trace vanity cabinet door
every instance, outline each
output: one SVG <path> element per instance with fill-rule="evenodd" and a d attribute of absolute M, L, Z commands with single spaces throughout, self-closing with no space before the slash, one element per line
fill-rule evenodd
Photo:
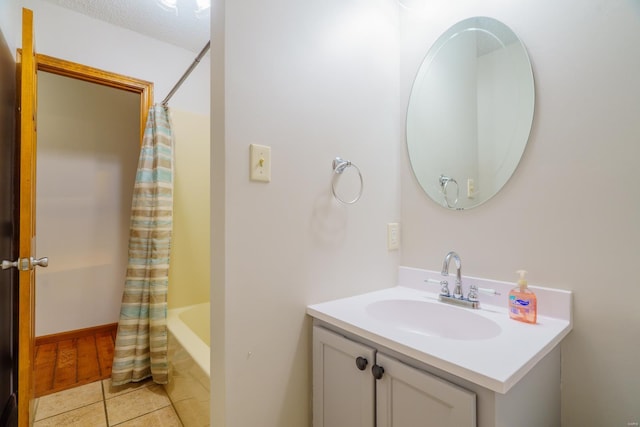
<path fill-rule="evenodd" d="M 376 364 L 385 371 L 376 383 L 377 411 L 377 427 L 476 427 L 476 394 L 422 371 L 411 367 L 378 352 Z"/>
<path fill-rule="evenodd" d="M 374 379 L 371 373 L 371 367 L 374 363 L 375 350 L 367 346 L 352 341 L 342 336 L 315 325 L 313 331 L 313 427 L 374 427 L 375 405 Z"/>

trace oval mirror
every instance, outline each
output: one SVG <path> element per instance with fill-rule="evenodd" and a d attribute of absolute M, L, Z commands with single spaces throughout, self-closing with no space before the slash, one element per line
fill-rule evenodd
<path fill-rule="evenodd" d="M 513 174 L 524 151 L 530 133 L 534 109 L 534 86 L 532 70 L 525 47 L 512 30 L 498 20 L 486 17 L 474 17 L 462 21 L 449 28 L 431 47 L 419 69 L 411 91 L 406 120 L 406 137 L 409 156 L 415 177 L 429 197 L 445 208 L 461 210 L 478 206 L 496 194 Z"/>

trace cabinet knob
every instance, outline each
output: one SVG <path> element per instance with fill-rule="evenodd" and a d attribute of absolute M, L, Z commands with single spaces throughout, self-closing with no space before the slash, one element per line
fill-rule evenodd
<path fill-rule="evenodd" d="M 379 380 L 380 379 L 381 379 L 384 373 L 384 368 L 378 365 L 373 365 L 372 369 L 372 373 L 375 379 Z"/>
<path fill-rule="evenodd" d="M 367 359 L 359 356 L 359 357 L 356 358 L 356 365 L 359 370 L 363 371 L 365 370 L 368 363 Z"/>

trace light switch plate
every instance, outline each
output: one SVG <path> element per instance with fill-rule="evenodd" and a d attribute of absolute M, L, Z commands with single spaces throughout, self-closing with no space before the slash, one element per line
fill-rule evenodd
<path fill-rule="evenodd" d="M 255 144 L 250 144 L 250 181 L 267 182 L 271 182 L 271 147 Z"/>

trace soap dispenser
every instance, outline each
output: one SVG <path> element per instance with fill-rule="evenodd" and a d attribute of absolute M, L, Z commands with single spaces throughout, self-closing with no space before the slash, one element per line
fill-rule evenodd
<path fill-rule="evenodd" d="M 537 320 L 537 299 L 534 293 L 528 288 L 526 279 L 525 278 L 526 270 L 519 270 L 516 272 L 520 275 L 517 286 L 509 292 L 509 314 L 512 319 L 528 323 L 536 324 Z"/>

